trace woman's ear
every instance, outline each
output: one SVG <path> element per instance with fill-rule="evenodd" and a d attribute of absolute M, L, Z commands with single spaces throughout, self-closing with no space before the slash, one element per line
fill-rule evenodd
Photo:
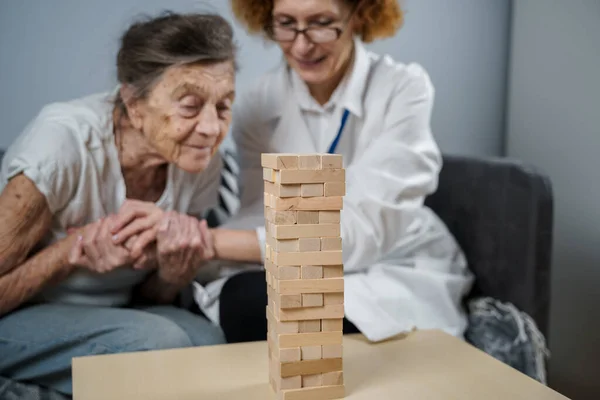
<path fill-rule="evenodd" d="M 135 129 L 141 130 L 143 124 L 142 117 L 141 108 L 140 110 L 141 103 L 135 95 L 135 90 L 131 85 L 127 84 L 123 84 L 120 88 L 120 95 L 124 105 L 127 111 L 127 115 L 130 122 Z"/>

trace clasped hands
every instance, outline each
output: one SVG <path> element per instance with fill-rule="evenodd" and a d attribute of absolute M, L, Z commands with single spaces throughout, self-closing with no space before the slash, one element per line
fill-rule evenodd
<path fill-rule="evenodd" d="M 166 212 L 152 203 L 135 200 L 127 200 L 116 215 L 112 215 L 77 229 L 78 240 L 69 255 L 69 263 L 100 273 L 105 273 L 129 264 L 136 269 L 157 269 L 158 276 L 165 282 L 176 284 L 188 282 L 192 280 L 203 263 L 214 258 L 214 249 L 212 235 L 205 220 L 200 221 L 192 216 L 172 211 Z"/>

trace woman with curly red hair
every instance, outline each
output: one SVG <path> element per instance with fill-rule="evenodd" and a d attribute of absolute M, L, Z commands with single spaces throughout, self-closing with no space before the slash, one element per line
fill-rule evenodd
<path fill-rule="evenodd" d="M 284 60 L 278 67 L 262 76 L 234 105 L 232 135 L 239 153 L 242 192 L 240 212 L 216 233 L 216 243 L 228 237 L 228 254 L 221 252 L 218 257 L 235 260 L 252 258 L 256 265 L 262 264 L 265 241 L 261 152 L 343 154 L 346 171 L 346 193 L 341 218 L 345 280 L 345 332 L 360 331 L 372 340 L 380 340 L 411 329 L 438 328 L 460 337 L 468 323 L 460 301 L 470 287 L 472 279 L 461 249 L 438 217 L 424 205 L 424 198 L 436 190 L 441 163 L 441 155 L 430 128 L 434 91 L 427 73 L 419 64 L 400 64 L 387 55 L 379 55 L 366 50 L 364 43 L 394 35 L 403 23 L 403 14 L 396 0 L 230 0 L 234 14 L 251 33 L 260 34 L 280 47 Z M 264 271 L 249 271 L 246 264 L 236 270 L 228 269 L 227 276 L 208 285 L 205 293 L 197 294 L 201 307 L 208 315 L 217 316 L 229 342 L 266 339 L 265 307 L 267 300 Z"/>

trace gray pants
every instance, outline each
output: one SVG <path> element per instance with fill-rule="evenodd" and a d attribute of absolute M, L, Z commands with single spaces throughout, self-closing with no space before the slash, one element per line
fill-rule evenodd
<path fill-rule="evenodd" d="M 169 306 L 160 306 L 141 309 L 92 307 L 54 304 L 44 304 L 24 308 L 0 318 L 0 375 L 19 381 L 29 382 L 48 387 L 68 395 L 72 395 L 71 366 L 71 358 L 83 356 L 166 349 L 218 344 L 225 342 L 222 331 L 206 319 L 185 310 Z"/>

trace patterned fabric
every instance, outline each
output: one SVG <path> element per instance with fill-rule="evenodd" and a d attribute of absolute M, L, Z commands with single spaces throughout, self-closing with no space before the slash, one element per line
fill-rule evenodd
<path fill-rule="evenodd" d="M 549 356 L 549 351 L 544 337 L 531 317 L 518 309 L 510 303 L 505 303 L 489 298 L 478 298 L 470 301 L 468 305 L 469 309 L 469 326 L 465 335 L 465 339 L 477 348 L 543 384 L 547 384 L 546 375 L 546 361 Z"/>
<path fill-rule="evenodd" d="M 54 391 L 34 385 L 30 385 L 17 382 L 1 377 L 0 378 L 0 399 L 5 400 L 68 400 L 71 398 Z"/>
<path fill-rule="evenodd" d="M 224 142 L 220 151 L 223 161 L 223 168 L 221 176 L 221 186 L 219 190 L 219 207 L 209 210 L 205 216 L 207 222 L 210 227 L 215 227 L 221 225 L 239 209 L 239 199 L 240 191 L 238 182 L 239 170 L 239 166 L 237 162 L 233 145 Z"/>

